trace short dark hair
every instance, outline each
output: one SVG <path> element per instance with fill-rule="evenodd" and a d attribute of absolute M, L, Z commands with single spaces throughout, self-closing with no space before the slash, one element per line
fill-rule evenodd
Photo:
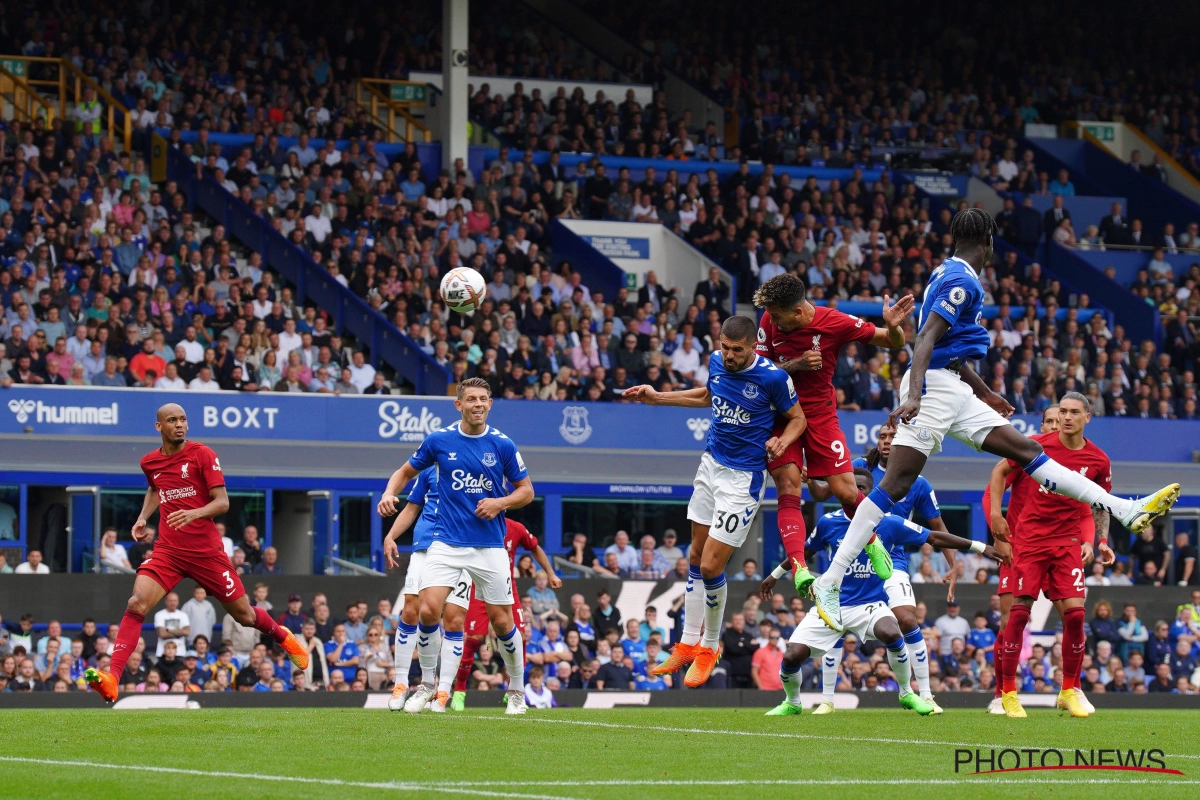
<path fill-rule="evenodd" d="M 774 307 L 779 308 L 793 308 L 806 298 L 806 288 L 804 282 L 798 277 L 789 273 L 784 273 L 771 278 L 761 285 L 756 291 L 753 298 L 754 305 L 760 308 Z"/>
<path fill-rule="evenodd" d="M 977 208 L 968 208 L 957 213 L 951 223 L 951 232 L 955 246 L 967 245 L 986 244 L 996 229 L 996 225 L 993 219 L 985 210 Z"/>
<path fill-rule="evenodd" d="M 873 474 L 870 470 L 860 467 L 853 469 L 853 474 L 856 476 L 866 477 L 869 487 L 873 488 L 875 483 Z"/>
<path fill-rule="evenodd" d="M 721 335 L 733 341 L 741 341 L 754 340 L 756 336 L 758 325 L 749 317 L 737 315 L 727 318 L 721 327 Z"/>
<path fill-rule="evenodd" d="M 489 398 L 492 396 L 491 386 L 483 378 L 475 377 L 471 378 L 467 378 L 459 382 L 456 393 L 457 398 L 461 400 L 467 388 L 479 388 L 485 390 Z"/>

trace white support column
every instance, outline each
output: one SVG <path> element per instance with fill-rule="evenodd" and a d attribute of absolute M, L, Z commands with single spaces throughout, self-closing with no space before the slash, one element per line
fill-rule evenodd
<path fill-rule="evenodd" d="M 443 95 L 441 99 L 441 135 L 443 168 L 453 171 L 455 160 L 461 158 L 466 165 L 468 153 L 468 27 L 468 0 L 443 0 Z"/>

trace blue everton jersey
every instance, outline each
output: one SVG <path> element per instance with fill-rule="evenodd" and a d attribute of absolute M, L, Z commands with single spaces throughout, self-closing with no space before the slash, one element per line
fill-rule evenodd
<path fill-rule="evenodd" d="M 707 442 L 707 450 L 718 463 L 728 468 L 746 471 L 763 471 L 767 462 L 765 445 L 771 434 L 777 415 L 789 411 L 797 402 L 795 389 L 789 376 L 764 357 L 756 356 L 748 367 L 738 372 L 728 372 L 723 363 L 722 354 L 718 351 L 710 356 L 707 388 L 712 396 L 712 419 Z"/>
<path fill-rule="evenodd" d="M 846 574 L 841 587 L 840 602 L 843 607 L 859 606 L 874 602 L 887 602 L 884 583 L 873 571 L 865 552 L 860 552 Z M 899 547 L 902 552 L 904 544 L 923 544 L 928 536 L 928 531 L 915 524 L 893 515 L 885 515 L 874 532 L 890 550 Z M 822 517 L 818 522 L 814 535 L 809 539 L 808 546 L 814 550 L 836 550 L 849 528 L 850 522 L 841 509 Z M 907 570 L 907 556 L 900 565 L 896 563 L 894 568 Z"/>
<path fill-rule="evenodd" d="M 928 521 L 941 516 L 940 511 L 933 488 L 929 482 L 922 476 L 918 476 L 907 495 L 895 504 L 889 513 L 905 519 L 911 519 L 915 515 L 924 520 Z M 881 465 L 877 465 L 871 472 L 877 487 L 884 476 L 885 470 Z M 868 469 L 866 459 L 860 457 L 852 462 L 852 467 Z"/>
<path fill-rule="evenodd" d="M 515 443 L 490 425 L 482 434 L 470 435 L 459 431 L 459 422 L 429 435 L 409 460 L 413 468 L 419 470 L 436 467 L 435 478 L 438 496 L 432 540 L 456 547 L 485 548 L 503 548 L 506 528 L 504 513 L 485 521 L 474 513 L 481 499 L 505 497 L 504 482 L 515 483 L 529 476 Z"/>
<path fill-rule="evenodd" d="M 427 550 L 432 541 L 437 514 L 438 501 L 435 468 L 428 468 L 419 473 L 407 498 L 409 503 L 422 506 L 422 510 L 414 526 L 413 541 L 413 551 L 422 551 Z"/>
<path fill-rule="evenodd" d="M 934 345 L 930 368 L 939 369 L 958 359 L 979 359 L 985 356 L 990 344 L 990 337 L 982 322 L 983 288 L 975 271 L 968 263 L 956 257 L 950 257 L 934 270 L 925 291 L 920 311 L 918 330 L 923 327 L 932 314 L 937 314 L 950 323 L 950 328 Z"/>

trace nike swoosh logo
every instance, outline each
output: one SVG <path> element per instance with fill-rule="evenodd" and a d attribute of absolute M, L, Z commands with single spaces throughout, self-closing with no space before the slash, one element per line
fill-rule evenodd
<path fill-rule="evenodd" d="M 772 342 L 772 346 L 774 347 L 778 347 L 786 343 L 786 339 L 785 341 L 776 342 Z"/>
<path fill-rule="evenodd" d="M 163 473 L 155 473 L 152 478 L 152 479 L 156 479 L 158 476 L 162 474 Z"/>
<path fill-rule="evenodd" d="M 835 467 L 839 467 L 844 464 L 846 463 L 846 459 L 835 463 Z"/>

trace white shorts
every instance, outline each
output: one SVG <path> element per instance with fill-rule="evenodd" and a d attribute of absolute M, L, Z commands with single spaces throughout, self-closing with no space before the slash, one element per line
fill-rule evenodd
<path fill-rule="evenodd" d="M 895 608 L 903 606 L 910 606 L 915 607 L 916 602 L 910 578 L 906 572 L 899 570 L 894 570 L 892 575 L 884 584 L 884 588 L 887 595 L 889 608 Z"/>
<path fill-rule="evenodd" d="M 687 517 L 690 521 L 709 526 L 709 537 L 735 548 L 743 545 L 766 489 L 766 471 L 741 471 L 720 465 L 707 451 L 702 456 L 693 484 L 693 494 L 688 505 Z"/>
<path fill-rule="evenodd" d="M 401 606 L 403 595 L 419 595 L 420 574 L 424 569 L 427 558 L 427 551 L 413 551 L 411 555 L 401 595 Z M 468 609 L 471 584 L 470 575 L 462 569 L 459 579 L 448 597 L 447 602 L 464 609 Z"/>
<path fill-rule="evenodd" d="M 807 614 L 791 635 L 789 642 L 808 645 L 814 659 L 819 659 L 823 653 L 831 649 L 844 635 L 828 627 L 815 611 Z M 846 633 L 852 633 L 857 636 L 860 642 L 868 638 L 875 638 L 874 629 L 879 621 L 886 618 L 895 619 L 894 615 L 884 602 L 874 602 L 868 604 L 841 608 L 841 620 Z"/>
<path fill-rule="evenodd" d="M 979 451 L 984 440 L 993 429 L 1011 423 L 977 397 L 956 372 L 944 369 L 931 369 L 926 373 L 925 388 L 919 413 L 911 423 L 899 425 L 893 443 L 915 449 L 928 456 L 938 453 L 942 448 L 943 439 L 947 435 Z M 901 397 L 908 397 L 910 372 L 906 372 L 901 383 Z"/>
<path fill-rule="evenodd" d="M 441 542 L 434 542 L 430 547 L 419 577 L 419 590 L 432 586 L 456 588 L 464 576 L 474 584 L 476 596 L 487 604 L 512 606 L 513 602 L 512 573 L 507 552 L 503 547 L 493 548 L 468 548 L 451 546 Z M 451 597 L 459 593 L 452 590 Z"/>

